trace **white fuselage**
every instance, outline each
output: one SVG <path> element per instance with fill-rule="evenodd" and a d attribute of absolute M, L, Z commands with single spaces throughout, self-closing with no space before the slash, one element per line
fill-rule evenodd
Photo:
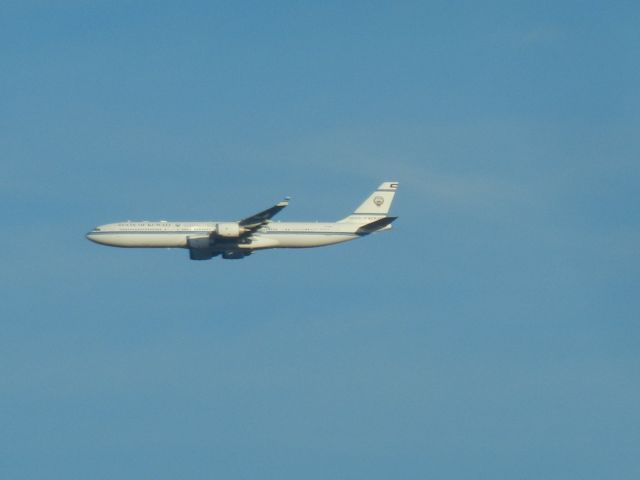
<path fill-rule="evenodd" d="M 361 224 L 342 222 L 329 223 L 313 222 L 270 222 L 240 242 L 233 238 L 225 238 L 217 237 L 212 245 L 214 249 L 218 245 L 223 249 L 226 244 L 233 245 L 233 249 L 252 250 L 270 248 L 301 248 L 316 247 L 339 243 L 355 239 L 361 236 L 355 232 Z M 189 239 L 210 235 L 215 229 L 218 222 L 176 222 L 170 221 L 146 222 L 125 222 L 102 225 L 87 234 L 88 239 L 97 243 L 117 247 L 140 248 L 189 248 Z"/>
<path fill-rule="evenodd" d="M 104 245 L 129 248 L 187 248 L 191 260 L 207 260 L 219 255 L 226 259 L 239 259 L 251 254 L 255 250 L 275 248 L 306 248 L 323 246 L 345 242 L 373 233 L 390 229 L 392 223 L 397 217 L 387 216 L 399 182 L 384 182 L 352 213 L 338 222 L 274 222 L 272 218 L 289 204 L 288 197 L 270 208 L 237 221 L 227 222 L 204 221 L 200 222 L 168 221 L 130 221 L 100 225 L 86 235 L 89 240 Z"/>

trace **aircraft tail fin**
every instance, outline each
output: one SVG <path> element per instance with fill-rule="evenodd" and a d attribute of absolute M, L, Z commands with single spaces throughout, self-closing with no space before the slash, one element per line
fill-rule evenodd
<path fill-rule="evenodd" d="M 399 185 L 399 182 L 384 182 L 351 214 L 338 222 L 345 222 L 367 224 L 386 217 L 390 209 L 394 196 Z"/>

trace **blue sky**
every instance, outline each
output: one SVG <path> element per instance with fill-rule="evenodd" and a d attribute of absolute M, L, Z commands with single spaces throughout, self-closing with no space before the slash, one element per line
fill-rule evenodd
<path fill-rule="evenodd" d="M 240 478 L 400 478 L 636 479 L 640 473 L 639 299 L 640 181 L 639 8 L 635 2 L 323 2 L 314 6 L 304 2 L 8 2 L 0 4 L 0 196 L 4 234 L 1 238 L 0 476 L 4 478 Z M 190 262 L 186 251 L 109 249 L 86 242 L 83 234 L 95 225 L 126 219 L 237 219 L 265 208 L 287 195 L 294 197 L 282 220 L 341 219 L 384 179 L 402 182 L 392 213 L 401 216 L 394 231 L 340 246 L 304 251 L 267 251 L 241 261 Z"/>

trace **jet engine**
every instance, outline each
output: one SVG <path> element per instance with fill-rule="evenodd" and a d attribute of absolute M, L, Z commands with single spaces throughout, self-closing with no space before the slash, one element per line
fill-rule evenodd
<path fill-rule="evenodd" d="M 187 238 L 187 244 L 188 248 L 193 249 L 209 249 L 211 245 L 211 238 L 207 235 L 205 236 L 192 236 Z"/>
<path fill-rule="evenodd" d="M 247 231 L 245 227 L 240 226 L 238 222 L 227 222 L 216 224 L 215 234 L 222 237 L 233 238 L 237 238 L 241 235 Z"/>

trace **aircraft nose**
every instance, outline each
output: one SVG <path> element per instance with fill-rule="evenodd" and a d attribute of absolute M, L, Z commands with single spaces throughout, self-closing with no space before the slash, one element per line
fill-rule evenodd
<path fill-rule="evenodd" d="M 85 237 L 89 240 L 93 242 L 95 242 L 95 238 L 94 231 L 89 231 L 91 232 L 86 233 Z"/>

